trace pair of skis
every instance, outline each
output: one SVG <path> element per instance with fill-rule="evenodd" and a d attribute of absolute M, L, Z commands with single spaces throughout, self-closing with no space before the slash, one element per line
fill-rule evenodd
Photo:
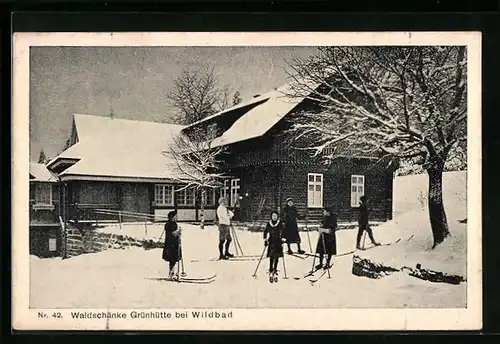
<path fill-rule="evenodd" d="M 170 282 L 179 283 L 200 284 L 209 284 L 214 282 L 217 275 L 215 273 L 213 276 L 202 278 L 190 278 L 186 277 L 172 278 L 168 277 L 154 278 L 147 278 L 151 280 Z"/>

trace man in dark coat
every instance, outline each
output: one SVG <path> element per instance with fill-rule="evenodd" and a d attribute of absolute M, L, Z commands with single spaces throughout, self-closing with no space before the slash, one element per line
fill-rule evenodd
<path fill-rule="evenodd" d="M 373 235 L 371 228 L 369 226 L 369 216 L 368 201 L 366 196 L 361 196 L 360 199 L 359 214 L 358 219 L 359 229 L 357 235 L 356 249 L 362 249 L 360 245 L 362 236 L 364 231 L 366 231 L 373 245 L 379 246 L 381 243 L 376 242 Z"/>
<path fill-rule="evenodd" d="M 321 228 L 319 230 L 319 234 L 317 246 L 316 251 L 319 255 L 319 264 L 315 267 L 318 269 L 323 268 L 327 269 L 331 267 L 330 266 L 332 256 L 337 254 L 336 241 L 337 217 L 333 210 L 328 208 L 324 208 L 323 212 L 323 216 Z M 326 263 L 323 267 L 323 259 L 325 254 L 327 255 Z"/>
<path fill-rule="evenodd" d="M 297 222 L 298 214 L 296 207 L 294 206 L 291 198 L 286 199 L 286 204 L 283 210 L 281 218 L 283 219 L 284 227 L 283 235 L 286 240 L 287 245 L 288 249 L 288 254 L 293 254 L 291 247 L 291 243 L 297 243 L 298 254 L 303 254 L 306 252 L 301 249 L 300 242 L 301 244 L 301 239 L 299 234 Z"/>
<path fill-rule="evenodd" d="M 175 210 L 168 213 L 168 220 L 165 224 L 164 228 L 165 232 L 165 241 L 163 250 L 162 254 L 162 258 L 169 263 L 169 278 L 178 278 L 178 274 L 175 274 L 174 267 L 179 261 L 182 257 L 182 253 L 180 240 L 181 230 L 176 221 L 176 214 Z"/>

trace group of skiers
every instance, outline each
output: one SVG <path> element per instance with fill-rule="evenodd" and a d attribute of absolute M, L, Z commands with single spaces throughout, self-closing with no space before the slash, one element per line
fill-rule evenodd
<path fill-rule="evenodd" d="M 267 256 L 269 260 L 269 274 L 276 274 L 278 269 L 278 260 L 284 256 L 283 244 L 287 244 L 288 254 L 293 254 L 291 244 L 297 244 L 297 254 L 306 254 L 301 248 L 301 241 L 297 223 L 298 213 L 292 199 L 288 198 L 281 214 L 276 211 L 272 211 L 263 233 L 264 244 L 267 249 Z M 332 257 L 337 254 L 336 236 L 337 224 L 337 217 L 333 209 L 326 207 L 323 210 L 323 217 L 319 231 L 319 235 L 315 251 L 319 256 L 319 264 L 314 267 L 317 269 L 330 269 Z M 174 268 L 176 264 L 182 259 L 181 238 L 181 230 L 176 221 L 176 212 L 171 210 L 168 214 L 168 220 L 165 225 L 165 242 L 163 252 L 163 259 L 169 263 L 169 279 L 175 279 L 179 277 Z M 219 239 L 218 247 L 219 255 L 219 260 L 226 260 L 235 256 L 228 251 L 232 242 L 231 231 L 231 221 L 234 214 L 228 207 L 227 198 L 221 197 L 219 201 L 219 205 L 216 212 L 218 221 Z M 368 224 L 369 212 L 366 196 L 361 196 L 360 201 L 358 222 L 359 226 L 356 241 L 356 249 L 361 249 L 361 240 L 363 233 L 367 233 L 373 245 L 381 245 L 374 239 L 372 231 Z M 326 261 L 323 263 L 326 255 Z"/>

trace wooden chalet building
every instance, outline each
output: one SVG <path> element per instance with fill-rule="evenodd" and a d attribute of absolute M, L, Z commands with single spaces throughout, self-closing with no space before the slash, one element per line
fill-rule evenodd
<path fill-rule="evenodd" d="M 176 135 L 195 136 L 204 131 L 201 139 L 212 141 L 212 146 L 227 146 L 225 161 L 231 178 L 225 181 L 223 188 L 207 193 L 207 203 L 205 207 L 205 220 L 214 220 L 219 195 L 227 196 L 240 221 L 266 220 L 271 210 L 280 210 L 289 196 L 298 207 L 301 218 L 316 221 L 321 215 L 323 206 L 335 207 L 340 221 L 356 221 L 360 196 L 365 194 L 371 199 L 372 209 L 371 220 L 384 221 L 392 218 L 393 175 L 397 165 L 375 164 L 379 157 L 353 158 L 339 158 L 327 165 L 303 151 L 288 148 L 284 134 L 290 126 L 288 119 L 300 112 L 315 108 L 310 99 L 289 99 L 282 94 L 288 86 L 284 86 L 185 127 L 177 125 L 74 114 L 69 147 L 46 166 L 59 177 L 61 185 L 61 213 L 64 221 L 117 220 L 116 215 L 96 214 L 95 209 L 109 209 L 155 216 L 161 222 L 169 210 L 177 209 L 179 221 L 197 221 L 199 217 L 200 197 L 191 189 L 175 192 L 182 185 L 175 181 L 179 172 L 171 158 L 164 154 Z M 121 221 L 143 221 L 139 218 L 124 215 Z"/>
<path fill-rule="evenodd" d="M 30 162 L 29 167 L 30 186 L 29 191 L 30 247 L 30 254 L 42 257 L 51 257 L 59 255 L 61 243 L 59 230 L 60 226 L 59 215 L 60 206 L 59 193 L 59 186 L 57 177 L 47 169 L 44 164 Z"/>
<path fill-rule="evenodd" d="M 105 214 L 98 211 L 105 210 L 123 211 L 124 215 L 120 216 L 120 222 L 146 221 L 139 214 L 152 215 L 147 220 L 155 219 L 165 221 L 167 213 L 173 209 L 177 209 L 179 221 L 194 221 L 198 220 L 199 199 L 192 188 L 176 192 L 181 186 L 174 177 L 178 174 L 175 163 L 164 154 L 174 136 L 179 134 L 181 126 L 162 123 L 120 119 L 98 116 L 74 114 L 68 149 L 47 164 L 50 170 L 57 174 L 60 180 L 63 207 L 61 212 L 65 222 L 95 222 L 118 221 L 117 214 Z M 205 220 L 215 220 L 215 192 L 207 193 Z"/>
<path fill-rule="evenodd" d="M 227 162 L 230 173 L 234 178 L 227 180 L 221 192 L 228 197 L 232 206 L 239 206 L 240 218 L 247 221 L 255 219 L 257 215 L 265 220 L 273 209 L 281 210 L 288 198 L 292 198 L 299 211 L 301 218 L 316 221 L 322 216 L 322 208 L 326 206 L 333 207 L 336 211 L 340 221 L 352 222 L 357 220 L 359 200 L 363 194 L 371 199 L 371 220 L 384 221 L 392 218 L 392 206 L 393 178 L 396 164 L 376 164 L 380 157 L 350 158 L 339 158 L 327 165 L 319 159 L 313 159 L 308 152 L 292 148 L 287 143 L 286 133 L 291 124 L 287 119 L 301 111 L 313 110 L 315 104 L 309 99 L 292 99 L 283 95 L 289 92 L 288 85 L 263 95 L 255 96 L 251 101 L 243 103 L 204 119 L 181 130 L 187 135 L 193 135 L 205 129 L 207 134 L 213 137 L 212 146 L 227 145 Z"/>

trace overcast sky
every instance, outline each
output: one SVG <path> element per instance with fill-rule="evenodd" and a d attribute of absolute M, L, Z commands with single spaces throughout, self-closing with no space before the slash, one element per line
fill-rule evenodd
<path fill-rule="evenodd" d="M 200 66 L 213 66 L 221 81 L 231 87 L 234 91 L 238 90 L 244 100 L 258 94 L 266 92 L 287 82 L 286 74 L 284 69 L 293 56 L 304 57 L 315 52 L 315 48 L 307 47 L 138 47 L 32 47 L 30 53 L 30 157 L 35 162 L 42 147 L 48 157 L 54 157 L 62 148 L 69 135 L 73 113 L 79 113 L 109 116 L 111 105 L 116 118 L 157 121 L 168 120 L 175 110 L 170 107 L 165 96 L 171 89 L 172 82 L 179 74 L 182 69 Z"/>

